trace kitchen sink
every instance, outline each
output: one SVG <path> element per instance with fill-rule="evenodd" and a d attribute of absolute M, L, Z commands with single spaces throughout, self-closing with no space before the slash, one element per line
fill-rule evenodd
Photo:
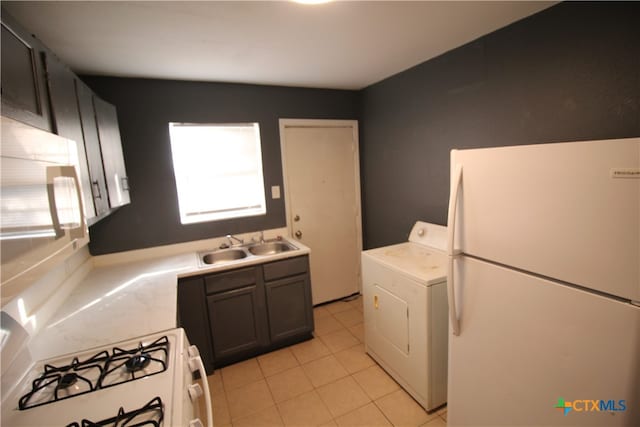
<path fill-rule="evenodd" d="M 235 261 L 245 260 L 249 261 L 257 258 L 270 256 L 293 250 L 299 249 L 286 241 L 274 239 L 260 243 L 254 242 L 228 248 L 223 248 L 211 251 L 198 253 L 199 262 L 201 266 L 209 266 L 213 265 L 218 266 L 226 264 L 235 264 Z"/>
<path fill-rule="evenodd" d="M 270 255 L 288 251 L 296 248 L 288 244 L 283 242 L 269 242 L 265 243 L 249 246 L 248 251 L 252 254 L 257 256 L 266 255 Z"/>
<path fill-rule="evenodd" d="M 209 265 L 224 263 L 231 261 L 242 259 L 247 257 L 247 253 L 240 249 L 231 249 L 227 250 L 219 251 L 209 253 L 202 256 L 202 262 Z"/>

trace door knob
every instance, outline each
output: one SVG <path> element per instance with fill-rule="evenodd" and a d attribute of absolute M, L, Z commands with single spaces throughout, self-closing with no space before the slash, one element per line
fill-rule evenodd
<path fill-rule="evenodd" d="M 294 220 L 296 222 L 298 222 L 300 220 L 300 216 L 299 215 L 295 215 Z"/>
<path fill-rule="evenodd" d="M 302 236 L 302 232 L 299 230 L 298 229 L 295 233 L 296 238 L 301 238 Z"/>

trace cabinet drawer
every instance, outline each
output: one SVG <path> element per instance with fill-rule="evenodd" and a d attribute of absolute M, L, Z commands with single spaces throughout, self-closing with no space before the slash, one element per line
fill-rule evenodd
<path fill-rule="evenodd" d="M 256 268 L 252 267 L 250 268 L 245 268 L 217 274 L 205 277 L 205 281 L 206 293 L 209 294 L 217 293 L 239 288 L 255 284 L 257 282 L 256 277 Z"/>
<path fill-rule="evenodd" d="M 264 277 L 265 281 L 268 281 L 300 274 L 305 274 L 308 269 L 308 256 L 302 256 L 300 257 L 292 258 L 263 265 L 264 273 Z"/>

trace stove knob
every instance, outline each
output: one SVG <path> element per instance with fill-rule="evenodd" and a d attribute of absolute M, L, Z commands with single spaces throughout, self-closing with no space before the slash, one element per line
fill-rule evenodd
<path fill-rule="evenodd" d="M 196 345 L 192 345 L 188 347 L 188 353 L 189 357 L 193 357 L 200 356 L 199 350 L 198 349 Z"/>
<path fill-rule="evenodd" d="M 188 361 L 188 365 L 191 372 L 194 373 L 199 370 L 198 361 L 199 357 L 190 357 Z"/>
<path fill-rule="evenodd" d="M 195 419 L 190 421 L 189 423 L 189 427 L 204 427 L 204 426 L 201 420 L 197 418 Z"/>
<path fill-rule="evenodd" d="M 192 384 L 188 386 L 188 392 L 191 399 L 193 401 L 197 400 L 199 397 L 203 395 L 203 391 L 201 385 L 196 383 L 197 384 Z"/>

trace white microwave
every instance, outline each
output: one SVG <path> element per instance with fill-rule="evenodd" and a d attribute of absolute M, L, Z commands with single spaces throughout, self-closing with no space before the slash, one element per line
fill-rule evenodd
<path fill-rule="evenodd" d="M 5 117 L 1 117 L 0 186 L 0 253 L 1 263 L 0 276 L 2 305 L 31 284 L 79 248 L 87 244 L 89 240 L 78 173 L 78 156 L 75 142 L 27 125 Z"/>

